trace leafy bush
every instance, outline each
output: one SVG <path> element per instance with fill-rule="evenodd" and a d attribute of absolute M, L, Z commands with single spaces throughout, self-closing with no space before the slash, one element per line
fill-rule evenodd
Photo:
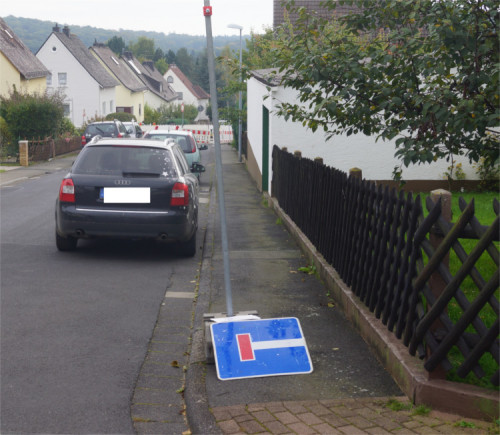
<path fill-rule="evenodd" d="M 5 120 L 8 126 L 9 131 L 13 140 L 22 139 L 37 139 L 51 136 L 55 137 L 59 132 L 61 122 L 64 117 L 63 100 L 59 94 L 48 95 L 21 93 L 14 88 L 14 91 L 10 93 L 8 97 L 0 97 L 0 114 Z"/>
<path fill-rule="evenodd" d="M 194 120 L 198 114 L 197 108 L 193 105 L 184 104 L 184 117 L 181 109 L 181 105 L 169 105 L 163 104 L 158 110 L 159 115 L 158 122 L 160 124 L 173 124 L 171 123 L 181 124 L 183 119 L 185 124 L 191 124 Z"/>
<path fill-rule="evenodd" d="M 13 141 L 6 122 L 1 116 L 0 119 L 0 157 L 2 158 L 14 155 L 17 153 L 17 144 Z"/>
<path fill-rule="evenodd" d="M 60 124 L 59 129 L 59 134 L 62 135 L 72 136 L 78 134 L 77 130 L 69 118 L 63 117 Z"/>
<path fill-rule="evenodd" d="M 137 121 L 136 117 L 132 114 L 124 112 L 115 112 L 117 113 L 112 113 L 108 114 L 105 118 L 105 120 L 114 120 L 116 119 L 122 122 L 128 122 L 133 121 L 131 120 Z"/>
<path fill-rule="evenodd" d="M 159 113 L 148 105 L 149 104 L 145 104 L 144 111 L 144 123 L 147 124 L 158 124 L 159 117 Z"/>
<path fill-rule="evenodd" d="M 481 190 L 485 191 L 489 191 L 498 190 L 499 185 L 500 171 L 500 165 L 498 160 L 493 160 L 490 156 L 486 156 L 481 158 L 474 166 L 478 175 L 480 179 L 480 183 L 479 183 Z"/>

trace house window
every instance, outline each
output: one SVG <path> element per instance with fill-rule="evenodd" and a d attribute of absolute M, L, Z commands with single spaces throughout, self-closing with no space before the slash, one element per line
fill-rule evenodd
<path fill-rule="evenodd" d="M 113 100 L 111 100 L 110 103 L 110 112 L 112 113 L 114 112 L 113 105 Z"/>
<path fill-rule="evenodd" d="M 139 115 L 142 115 L 142 107 L 140 103 L 139 106 Z"/>
<path fill-rule="evenodd" d="M 46 77 L 46 84 L 47 86 L 51 86 L 52 84 L 52 75 L 50 72 Z"/>
<path fill-rule="evenodd" d="M 63 104 L 64 115 L 65 117 L 69 117 L 70 115 L 70 104 Z"/>
<path fill-rule="evenodd" d="M 102 105 L 102 114 L 105 115 L 106 113 L 106 102 L 103 102 Z"/>
<path fill-rule="evenodd" d="M 59 86 L 65 86 L 67 83 L 67 73 L 58 73 L 58 80 Z"/>
<path fill-rule="evenodd" d="M 167 83 L 173 83 L 174 81 L 173 77 L 172 76 L 168 76 L 167 79 Z"/>

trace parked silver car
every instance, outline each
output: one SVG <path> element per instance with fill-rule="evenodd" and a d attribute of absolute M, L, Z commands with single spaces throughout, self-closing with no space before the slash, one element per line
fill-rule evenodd
<path fill-rule="evenodd" d="M 187 131 L 173 130 L 162 130 L 152 130 L 144 134 L 144 138 L 158 140 L 172 139 L 177 142 L 185 154 L 187 160 L 190 167 L 194 164 L 201 164 L 201 160 L 200 149 L 193 134 Z"/>

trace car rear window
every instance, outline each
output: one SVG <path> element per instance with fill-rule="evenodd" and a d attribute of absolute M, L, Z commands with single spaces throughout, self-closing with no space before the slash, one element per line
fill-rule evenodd
<path fill-rule="evenodd" d="M 101 146 L 85 147 L 80 154 L 72 169 L 73 174 L 102 175 L 117 175 L 133 177 L 178 177 L 177 171 L 170 152 L 164 149 L 145 147 Z"/>
<path fill-rule="evenodd" d="M 178 135 L 174 133 L 149 133 L 144 137 L 147 138 L 157 140 L 164 140 L 170 138 L 174 139 L 185 153 L 192 153 L 193 148 L 189 140 L 189 137 L 184 135 Z"/>
<path fill-rule="evenodd" d="M 116 136 L 116 129 L 114 124 L 112 123 L 108 123 L 110 124 L 99 124 L 89 125 L 87 128 L 87 133 L 89 133 L 92 135 L 100 135 L 106 137 L 111 137 Z"/>

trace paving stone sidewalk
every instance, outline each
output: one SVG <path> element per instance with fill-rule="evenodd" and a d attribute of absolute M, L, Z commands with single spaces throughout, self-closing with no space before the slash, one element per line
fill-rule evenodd
<path fill-rule="evenodd" d="M 390 398 L 381 398 L 339 399 L 333 400 L 274 402 L 212 408 L 212 412 L 220 429 L 225 434 L 372 434 L 499 434 L 499 425 L 478 420 L 468 419 L 458 416 L 412 406 L 407 397 Z"/>

